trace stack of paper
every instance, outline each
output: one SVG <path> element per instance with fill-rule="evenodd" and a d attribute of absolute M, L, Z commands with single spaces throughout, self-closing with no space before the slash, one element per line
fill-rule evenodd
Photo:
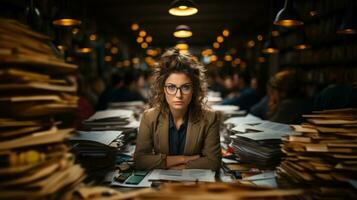
<path fill-rule="evenodd" d="M 29 199 L 60 198 L 59 190 L 62 194 L 70 190 L 83 180 L 84 176 L 83 169 L 78 165 L 74 164 L 74 157 L 64 143 L 73 130 L 60 120 L 59 116 L 68 118 L 68 115 L 76 109 L 77 99 L 75 86 L 66 80 L 66 76 L 75 70 L 77 66 L 68 64 L 55 57 L 47 43 L 50 42 L 48 37 L 31 30 L 26 26 L 12 20 L 0 19 L 0 130 L 0 199 Z"/>
<path fill-rule="evenodd" d="M 117 151 L 125 145 L 123 143 L 125 135 L 120 131 L 90 131 L 92 132 L 77 131 L 77 134 L 73 135 L 69 140 L 73 147 L 73 151 L 75 154 L 77 159 L 81 164 L 87 171 L 89 175 L 91 175 L 99 170 L 111 170 L 115 167 Z"/>
<path fill-rule="evenodd" d="M 85 128 L 92 131 L 101 130 L 108 130 L 129 131 L 135 131 L 139 126 L 139 121 L 135 119 L 133 110 L 123 109 L 110 109 L 102 111 L 98 111 L 93 115 L 89 118 L 83 122 Z"/>
<path fill-rule="evenodd" d="M 262 169 L 272 169 L 276 167 L 280 162 L 281 156 L 282 154 L 280 148 L 281 141 L 281 137 L 286 135 L 297 134 L 291 130 L 288 125 L 281 124 L 267 121 L 266 121 L 257 125 L 240 125 L 235 127 L 231 129 L 232 134 L 231 137 L 232 141 L 231 145 L 234 149 L 234 153 L 239 157 L 240 162 L 254 165 Z"/>
<path fill-rule="evenodd" d="M 95 181 L 100 182 L 104 180 L 108 172 L 114 170 L 115 166 L 120 164 L 123 162 L 132 162 L 132 156 L 135 149 L 133 144 L 136 138 L 137 130 L 139 126 L 139 121 L 135 119 L 134 111 L 129 109 L 107 109 L 109 110 L 98 111 L 86 120 L 82 122 L 86 131 L 78 131 L 78 135 L 70 139 L 73 146 L 73 149 L 82 165 L 86 168 L 88 173 Z"/>
<path fill-rule="evenodd" d="M 246 114 L 246 111 L 241 111 L 239 110 L 239 106 L 229 105 L 212 105 L 210 106 L 212 110 L 217 111 L 223 113 L 224 117 L 226 118 L 236 116 L 242 116 Z"/>
<path fill-rule="evenodd" d="M 302 134 L 298 136 L 288 136 L 284 138 L 282 150 L 287 156 L 278 168 L 278 173 L 280 182 L 285 182 L 285 184 L 302 186 L 310 188 L 314 191 L 313 196 L 319 199 L 332 198 L 338 198 L 343 199 L 354 198 L 357 196 L 356 183 L 357 177 L 357 109 L 343 109 L 339 110 L 328 110 L 316 112 L 310 115 L 303 115 L 309 123 L 293 126 L 296 131 Z M 352 189 L 353 184 L 355 189 Z"/>

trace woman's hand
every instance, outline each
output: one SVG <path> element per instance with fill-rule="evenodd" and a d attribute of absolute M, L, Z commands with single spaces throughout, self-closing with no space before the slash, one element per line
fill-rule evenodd
<path fill-rule="evenodd" d="M 166 168 L 170 168 L 182 165 L 186 166 L 186 164 L 190 161 L 198 159 L 200 157 L 199 155 L 187 156 L 180 155 L 178 156 L 167 156 L 166 159 Z"/>

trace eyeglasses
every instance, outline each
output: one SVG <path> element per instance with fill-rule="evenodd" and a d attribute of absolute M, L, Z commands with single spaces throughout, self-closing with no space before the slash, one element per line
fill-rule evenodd
<path fill-rule="evenodd" d="M 177 85 L 170 84 L 168 85 L 163 86 L 165 87 L 166 91 L 169 95 L 176 95 L 176 94 L 178 90 L 178 88 L 181 92 L 181 93 L 186 95 L 191 93 L 192 91 L 192 86 L 189 84 L 185 84 L 179 87 L 175 86 Z"/>

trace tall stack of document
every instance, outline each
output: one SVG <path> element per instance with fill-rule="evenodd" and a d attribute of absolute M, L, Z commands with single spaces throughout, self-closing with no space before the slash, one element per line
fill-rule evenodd
<path fill-rule="evenodd" d="M 288 125 L 281 124 L 267 121 L 260 121 L 259 123 L 254 125 L 246 124 L 239 124 L 231 129 L 231 147 L 233 147 L 235 153 L 238 157 L 240 162 L 243 163 L 251 164 L 256 167 L 262 169 L 274 169 L 280 162 L 281 156 L 282 154 L 280 148 L 281 141 L 281 137 L 285 135 L 294 134 L 291 129 Z"/>
<path fill-rule="evenodd" d="M 73 130 L 69 128 L 57 117 L 70 114 L 76 107 L 77 102 L 76 87 L 66 80 L 66 76 L 76 69 L 75 65 L 67 64 L 53 55 L 51 49 L 47 44 L 51 40 L 46 36 L 33 31 L 26 26 L 16 21 L 4 19 L 0 19 L 0 141 L 0 199 L 29 199 L 58 198 L 84 179 L 84 173 L 82 168 L 74 163 L 74 156 L 70 154 L 64 141 Z"/>
<path fill-rule="evenodd" d="M 277 169 L 280 184 L 284 184 L 288 186 L 306 187 L 312 190 L 312 196 L 316 199 L 343 199 L 356 198 L 357 194 L 356 184 L 357 182 L 357 109 L 341 109 L 339 110 L 328 110 L 316 112 L 310 115 L 303 115 L 309 123 L 294 126 L 295 131 L 300 132 L 300 135 L 289 136 L 284 139 L 282 150 L 287 156 Z"/>
<path fill-rule="evenodd" d="M 88 175 L 96 181 L 101 183 L 108 172 L 114 170 L 115 166 L 123 161 L 132 160 L 132 156 L 134 149 L 134 145 L 132 143 L 136 138 L 137 130 L 139 126 L 139 121 L 135 118 L 133 110 L 125 109 L 107 109 L 109 110 L 98 111 L 86 120 L 83 123 L 85 131 L 77 131 L 77 134 L 71 137 L 70 141 L 72 145 L 72 149 L 81 164 L 86 168 Z"/>
<path fill-rule="evenodd" d="M 114 130 L 127 132 L 134 131 L 139 127 L 139 121 L 135 118 L 133 110 L 123 109 L 109 109 L 102 111 L 98 111 L 89 118 L 83 122 L 85 129 L 89 131 L 93 131 Z"/>

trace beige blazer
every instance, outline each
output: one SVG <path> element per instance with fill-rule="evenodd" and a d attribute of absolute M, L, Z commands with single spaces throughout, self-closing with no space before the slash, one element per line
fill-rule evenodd
<path fill-rule="evenodd" d="M 169 125 L 168 114 L 162 115 L 158 108 L 152 108 L 144 112 L 140 125 L 134 157 L 136 169 L 143 170 L 148 170 L 158 168 L 165 168 L 164 155 L 169 155 Z M 187 126 L 186 141 L 184 151 L 184 155 L 198 155 L 202 156 L 198 159 L 187 163 L 187 168 L 204 169 L 208 169 L 215 170 L 219 169 L 221 160 L 221 153 L 219 132 L 220 122 L 220 118 L 218 113 L 204 109 L 203 117 L 199 120 L 193 121 L 189 115 L 188 128 Z"/>

